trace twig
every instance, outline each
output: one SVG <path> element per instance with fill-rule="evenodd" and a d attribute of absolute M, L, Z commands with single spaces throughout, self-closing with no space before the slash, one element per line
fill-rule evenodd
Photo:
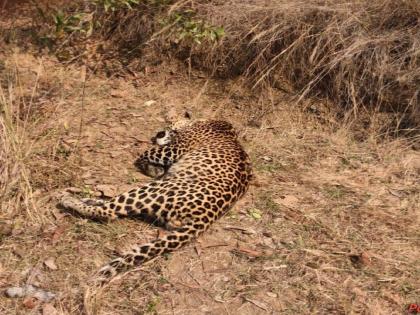
<path fill-rule="evenodd" d="M 86 65 L 82 66 L 81 76 L 82 82 L 82 90 L 81 107 L 81 111 L 79 128 L 79 132 L 77 140 L 76 147 L 79 148 L 79 146 L 82 134 L 84 123 L 84 111 L 85 107 L 84 100 L 85 96 L 86 76 Z M 80 152 L 79 150 L 79 165 L 81 165 L 82 159 Z"/>
<path fill-rule="evenodd" d="M 245 300 L 253 304 L 259 308 L 265 310 L 267 312 L 269 311 L 267 307 L 264 303 L 258 301 L 252 300 L 246 297 L 244 297 Z"/>

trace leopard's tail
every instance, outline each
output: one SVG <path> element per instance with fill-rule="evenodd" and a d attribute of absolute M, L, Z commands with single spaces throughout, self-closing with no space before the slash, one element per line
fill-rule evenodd
<path fill-rule="evenodd" d="M 99 270 L 94 280 L 100 285 L 104 285 L 117 275 L 134 267 L 139 266 L 161 255 L 175 251 L 191 241 L 201 234 L 206 228 L 204 225 L 200 224 L 187 223 L 185 226 L 178 228 L 170 233 L 149 243 L 133 247 L 131 250 L 127 251 L 111 261 Z"/>

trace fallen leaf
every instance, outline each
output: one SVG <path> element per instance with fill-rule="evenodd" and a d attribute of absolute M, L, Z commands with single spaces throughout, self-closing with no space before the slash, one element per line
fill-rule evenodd
<path fill-rule="evenodd" d="M 108 197 L 112 197 L 116 195 L 116 187 L 112 185 L 100 184 L 102 185 L 96 185 L 96 189 L 101 192 L 103 196 Z"/>
<path fill-rule="evenodd" d="M 283 264 L 282 265 L 274 266 L 267 266 L 263 267 L 263 270 L 269 271 L 270 270 L 277 270 L 287 268 L 287 265 Z"/>
<path fill-rule="evenodd" d="M 292 195 L 285 195 L 278 198 L 277 198 L 273 201 L 280 205 L 282 205 L 288 207 L 294 207 L 299 201 L 300 200 L 296 197 Z"/>
<path fill-rule="evenodd" d="M 66 226 L 64 225 L 58 225 L 54 230 L 51 237 L 51 240 L 53 244 L 56 244 L 66 229 Z"/>
<path fill-rule="evenodd" d="M 315 256 L 321 257 L 325 257 L 326 256 L 325 252 L 321 250 L 313 249 L 303 248 L 302 251 L 306 252 Z"/>
<path fill-rule="evenodd" d="M 48 259 L 44 261 L 44 265 L 50 269 L 51 270 L 57 270 L 58 268 L 56 264 L 55 265 L 55 261 L 54 258 L 51 257 L 49 258 Z"/>
<path fill-rule="evenodd" d="M 122 98 L 124 96 L 122 92 L 123 91 L 117 90 L 112 90 L 110 93 L 111 96 L 117 98 Z"/>
<path fill-rule="evenodd" d="M 361 262 L 365 265 L 371 265 L 372 262 L 370 256 L 367 252 L 362 252 L 360 255 Z"/>
<path fill-rule="evenodd" d="M 45 280 L 43 272 L 40 270 L 39 265 L 37 265 L 29 269 L 27 277 L 27 283 L 29 283 L 29 285 L 24 286 L 23 289 L 27 292 L 26 295 L 32 295 L 29 293 L 31 290 L 36 291 L 37 287 L 41 281 L 41 283 Z"/>
<path fill-rule="evenodd" d="M 156 103 L 156 101 L 154 100 L 151 100 L 144 102 L 145 107 L 146 106 L 150 106 Z"/>
<path fill-rule="evenodd" d="M 97 179 L 91 178 L 87 178 L 89 179 L 84 179 L 84 183 L 87 185 L 93 185 L 97 183 Z"/>
<path fill-rule="evenodd" d="M 3 237 L 7 237 L 12 235 L 13 233 L 13 225 L 4 223 L 5 224 L 1 223 L 0 226 L 0 241 Z"/>
<path fill-rule="evenodd" d="M 251 257 L 260 257 L 264 254 L 263 253 L 255 250 L 238 245 L 238 247 L 234 249 L 234 251 L 239 253 L 244 254 Z"/>
<path fill-rule="evenodd" d="M 59 313 L 55 307 L 51 304 L 49 303 L 47 303 L 43 305 L 42 310 L 42 314 L 45 315 L 58 315 Z"/>
<path fill-rule="evenodd" d="M 23 303 L 24 307 L 28 309 L 32 309 L 36 307 L 39 303 L 39 301 L 34 297 L 28 297 L 24 299 Z"/>
<path fill-rule="evenodd" d="M 272 238 L 264 237 L 262 241 L 263 244 L 267 247 L 271 249 L 276 249 L 276 246 L 273 239 Z"/>
<path fill-rule="evenodd" d="M 25 256 L 25 252 L 22 248 L 16 247 L 15 249 L 14 247 L 12 251 L 17 257 L 22 258 Z"/>
<path fill-rule="evenodd" d="M 404 300 L 400 295 L 387 291 L 386 291 L 383 293 L 384 297 L 385 297 L 394 303 L 401 306 L 402 305 L 404 304 Z"/>
<path fill-rule="evenodd" d="M 259 209 L 253 208 L 252 209 L 248 209 L 250 210 L 248 211 L 249 215 L 255 219 L 261 219 L 262 215 L 262 213 Z"/>
<path fill-rule="evenodd" d="M 57 221 L 62 221 L 62 220 L 66 215 L 67 217 L 67 214 L 57 210 L 58 209 L 55 209 L 51 211 L 52 214 L 56 220 Z"/>
<path fill-rule="evenodd" d="M 83 179 L 90 178 L 92 175 L 92 173 L 88 171 L 86 172 L 83 174 L 82 174 L 81 178 Z"/>
<path fill-rule="evenodd" d="M 111 157 L 114 158 L 115 158 L 121 155 L 121 152 L 111 151 L 110 154 Z"/>
<path fill-rule="evenodd" d="M 84 191 L 80 188 L 76 187 L 68 187 L 66 190 L 67 192 L 72 193 L 81 193 Z"/>
<path fill-rule="evenodd" d="M 353 254 L 349 255 L 349 258 L 356 268 L 357 267 L 361 268 L 359 267 L 367 266 L 371 265 L 371 260 L 370 256 L 367 252 L 363 252 L 359 254 Z"/>

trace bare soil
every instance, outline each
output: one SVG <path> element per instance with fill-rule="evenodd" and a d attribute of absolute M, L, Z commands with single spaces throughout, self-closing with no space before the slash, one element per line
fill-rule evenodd
<path fill-rule="evenodd" d="M 357 143 L 346 127 L 338 125 L 328 114 L 326 103 L 310 102 L 301 105 L 291 104 L 288 95 L 272 90 L 260 95 L 244 91 L 236 81 L 215 81 L 198 72 L 187 72 L 176 62 L 164 62 L 158 66 L 147 66 L 143 72 L 133 76 L 107 78 L 99 74 L 84 73 L 83 67 L 58 62 L 52 55 L 37 56 L 10 46 L 1 50 L 1 72 L 2 92 L 7 100 L 13 100 L 27 117 L 24 132 L 28 155 L 24 157 L 31 189 L 28 201 L 17 208 L 12 204 L 3 202 L 0 214 L 0 289 L 30 283 L 57 294 L 54 300 L 45 304 L 0 296 L 0 314 L 82 314 L 402 314 L 410 303 L 419 302 L 419 183 L 420 161 L 418 152 L 411 149 L 406 140 L 378 141 L 374 135 L 367 141 Z M 136 171 L 133 161 L 149 144 L 150 137 L 175 117 L 182 116 L 186 110 L 195 118 L 221 118 L 231 121 L 239 130 L 242 143 L 252 158 L 257 178 L 244 198 L 200 239 L 176 253 L 158 259 L 118 279 L 102 290 L 92 292 L 89 288 L 89 277 L 121 248 L 155 238 L 161 232 L 158 228 L 133 220 L 123 220 L 106 224 L 92 221 L 61 212 L 56 206 L 59 195 L 68 189 L 82 196 L 111 196 L 140 185 L 150 179 Z"/>

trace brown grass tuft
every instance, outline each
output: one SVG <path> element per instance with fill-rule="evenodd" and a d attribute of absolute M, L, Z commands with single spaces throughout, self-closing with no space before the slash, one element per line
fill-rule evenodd
<path fill-rule="evenodd" d="M 152 43 L 156 43 L 155 48 L 158 52 L 166 51 L 172 53 L 196 67 L 225 78 L 245 75 L 253 88 L 266 84 L 283 88 L 291 84 L 300 99 L 310 95 L 327 97 L 333 100 L 343 112 L 350 113 L 352 118 L 359 118 L 363 112 L 383 112 L 395 114 L 392 127 L 396 130 L 418 128 L 420 68 L 420 3 L 414 0 L 394 2 L 389 0 L 371 1 L 286 1 L 282 0 L 260 1 L 196 1 L 192 4 L 186 1 L 176 1 L 163 13 L 160 7 L 142 5 L 134 11 L 119 12 L 104 16 L 104 36 L 125 49 L 125 57 L 140 52 Z M 193 44 L 189 41 L 178 43 L 166 40 L 170 26 L 163 33 L 159 22 L 162 16 L 191 9 L 196 12 L 195 20 L 203 19 L 211 25 L 223 25 L 227 35 L 217 43 Z M 163 37 L 165 41 L 156 41 Z"/>
<path fill-rule="evenodd" d="M 310 100 L 300 104 L 293 103 L 289 94 L 273 88 L 255 96 L 235 80 L 213 80 L 192 68 L 188 74 L 180 63 L 163 61 L 162 66 L 148 65 L 148 69 L 128 76 L 107 78 L 77 65 L 59 61 L 44 52 L 28 53 L 26 39 L 11 26 L 11 42 L 0 47 L 0 314 L 50 314 L 55 310 L 60 314 L 287 314 L 400 314 L 406 312 L 409 304 L 418 303 L 420 271 L 418 267 L 420 259 L 418 231 L 420 156 L 405 137 L 379 142 L 374 135 L 361 143 L 326 110 L 324 102 Z M 172 115 L 187 111 L 195 118 L 226 118 L 239 128 L 241 142 L 252 159 L 257 180 L 240 202 L 199 239 L 183 249 L 125 275 L 98 292 L 88 286 L 95 271 L 122 249 L 150 241 L 163 232 L 134 220 L 121 220 L 105 224 L 70 215 L 57 209 L 57 194 L 69 189 L 81 196 L 102 197 L 115 195 L 139 186 L 149 180 L 132 165 L 137 156 L 147 148 L 149 139 Z M 38 304 L 29 310 L 26 299 L 6 297 L 3 292 L 7 287 L 31 284 L 58 295 L 56 299 L 47 304 Z M 204 53 L 196 66 L 215 70 L 219 59 L 204 59 L 221 49 L 228 37 L 205 53 L 204 46 L 173 46 L 171 52 Z M 129 27 L 126 34 L 109 32 L 110 39 L 124 47 L 124 35 L 134 35 Z M 248 62 L 241 70 L 250 78 L 259 79 Z M 15 20 L 0 14 L 0 26 Z M 197 11 L 204 15 L 204 3 L 194 1 Z M 89 40 L 87 44 L 103 44 L 102 38 Z M 269 74 L 260 82 L 278 82 Z M 237 10 L 230 14 L 239 18 L 247 12 Z M 25 16 L 15 24 L 24 25 L 31 18 Z M 126 19 L 126 27 L 131 22 L 141 27 L 139 20 Z M 226 5 L 213 1 L 209 8 Z M 161 42 L 158 35 L 148 44 Z"/>
<path fill-rule="evenodd" d="M 31 201 L 32 189 L 29 180 L 29 173 L 25 163 L 30 156 L 32 143 L 28 138 L 26 125 L 27 121 L 27 117 L 15 104 L 16 100 L 14 98 L 13 89 L 9 89 L 9 94 L 0 88 L 0 213 L 9 215 L 20 208 L 26 209 L 30 215 L 34 206 Z M 18 116 L 23 116 L 23 119 Z"/>

